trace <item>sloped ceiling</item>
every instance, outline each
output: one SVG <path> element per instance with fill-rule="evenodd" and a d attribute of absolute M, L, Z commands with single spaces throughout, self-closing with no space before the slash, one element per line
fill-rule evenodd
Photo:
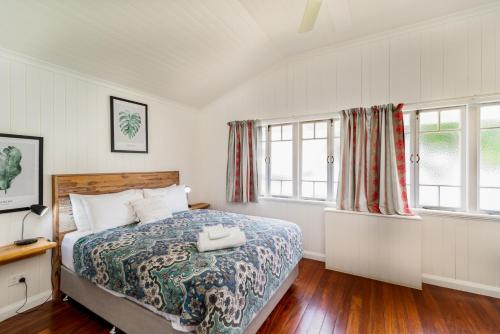
<path fill-rule="evenodd" d="M 10 0 L 0 0 L 0 47 L 12 50 L 87 74 L 196 107 L 203 106 L 247 78 L 262 71 L 279 60 L 296 53 L 440 16 L 495 1 L 487 0 L 324 0 L 315 29 L 307 34 L 298 34 L 297 31 L 307 0 Z"/>

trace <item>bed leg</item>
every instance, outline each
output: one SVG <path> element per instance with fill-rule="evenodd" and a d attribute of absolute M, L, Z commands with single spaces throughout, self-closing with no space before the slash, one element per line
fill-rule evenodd
<path fill-rule="evenodd" d="M 117 333 L 116 328 L 114 325 L 111 330 L 110 329 L 109 334 L 116 334 Z"/>

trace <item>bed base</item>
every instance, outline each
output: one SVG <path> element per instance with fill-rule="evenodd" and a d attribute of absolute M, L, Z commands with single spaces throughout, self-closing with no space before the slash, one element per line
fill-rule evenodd
<path fill-rule="evenodd" d="M 115 296 L 97 286 L 89 281 L 77 276 L 74 272 L 62 266 L 61 269 L 61 291 L 72 299 L 89 309 L 116 327 L 129 334 L 140 334 L 144 333 L 155 334 L 178 334 L 186 332 L 177 331 L 173 328 L 170 321 L 135 303 L 125 298 Z M 298 264 L 281 285 L 262 309 L 255 317 L 244 332 L 246 334 L 253 334 L 257 332 L 260 327 L 293 283 L 298 275 Z"/>

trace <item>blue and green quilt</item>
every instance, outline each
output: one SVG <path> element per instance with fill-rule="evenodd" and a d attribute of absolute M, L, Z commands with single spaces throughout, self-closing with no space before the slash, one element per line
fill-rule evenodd
<path fill-rule="evenodd" d="M 211 210 L 194 210 L 175 214 L 172 218 L 145 225 L 128 225 L 85 236 L 75 242 L 74 257 L 75 270 L 78 275 L 110 290 L 120 293 L 162 312 L 177 316 L 182 326 L 194 328 L 197 333 L 242 333 L 255 316 L 271 297 L 274 292 L 297 264 L 303 254 L 302 235 L 298 225 L 284 221 Z M 222 224 L 229 227 L 238 226 L 245 234 L 248 242 L 240 247 L 201 253 L 196 248 L 197 236 L 204 226 Z"/>

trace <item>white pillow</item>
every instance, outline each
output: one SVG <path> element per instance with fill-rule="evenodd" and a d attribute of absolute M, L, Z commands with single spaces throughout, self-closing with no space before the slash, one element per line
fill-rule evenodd
<path fill-rule="evenodd" d="M 143 198 L 142 191 L 138 190 L 130 190 L 122 192 L 111 194 L 87 196 L 81 198 L 86 210 L 92 230 L 93 232 L 97 232 L 115 227 L 126 225 L 136 221 L 135 213 L 130 203 Z"/>
<path fill-rule="evenodd" d="M 144 197 L 147 198 L 158 196 L 164 196 L 167 204 L 173 213 L 189 210 L 185 190 L 185 185 L 181 185 L 177 186 L 174 185 L 166 188 L 148 189 L 144 189 Z"/>
<path fill-rule="evenodd" d="M 139 225 L 147 224 L 159 221 L 168 218 L 172 217 L 172 213 L 171 209 L 167 205 L 167 200 L 166 196 L 157 196 L 136 200 L 131 203 L 133 208 L 136 214 L 140 221 Z"/>
<path fill-rule="evenodd" d="M 70 199 L 72 208 L 73 218 L 78 231 L 82 231 L 91 230 L 91 226 L 82 198 L 83 197 L 88 195 L 69 194 Z"/>

